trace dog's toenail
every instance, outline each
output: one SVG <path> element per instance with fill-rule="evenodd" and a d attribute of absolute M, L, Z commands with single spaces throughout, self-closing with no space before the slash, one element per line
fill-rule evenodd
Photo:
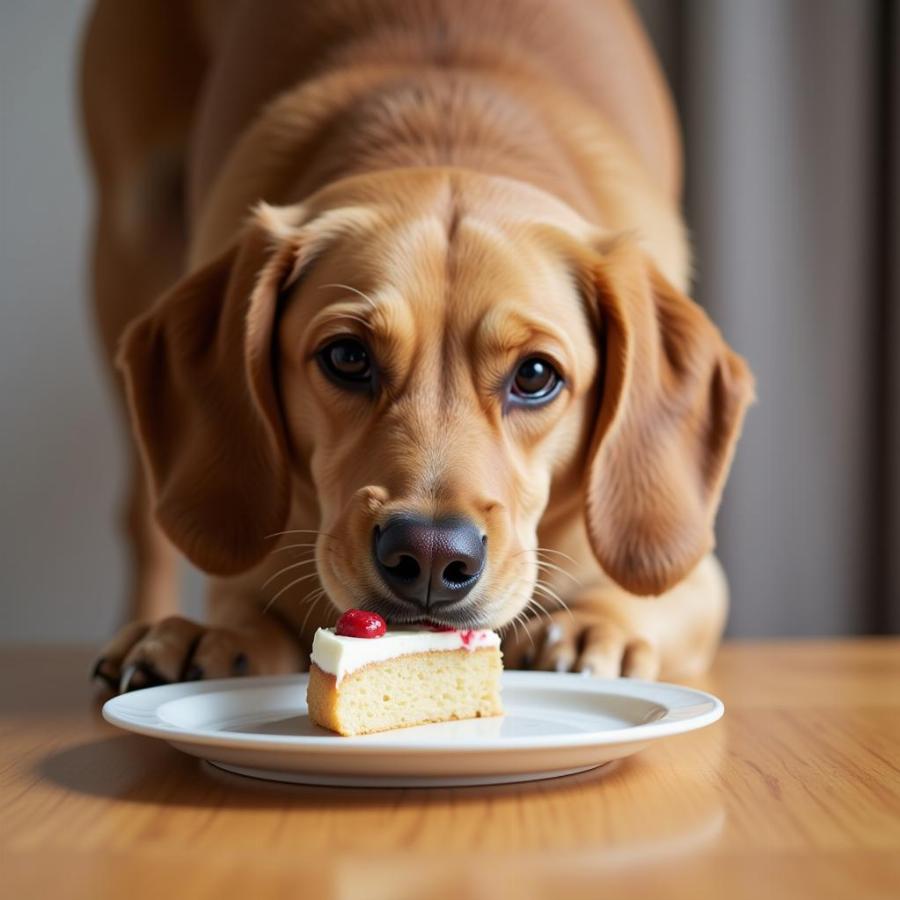
<path fill-rule="evenodd" d="M 524 669 L 531 669 L 533 665 L 534 661 L 534 654 L 530 652 L 524 655 L 522 659 L 521 667 Z"/>
<path fill-rule="evenodd" d="M 192 663 L 185 672 L 184 679 L 186 681 L 193 681 L 202 680 L 204 676 L 204 671 L 202 667 L 196 663 Z"/>
<path fill-rule="evenodd" d="M 240 653 L 236 654 L 232 662 L 232 673 L 236 676 L 241 676 L 247 673 L 249 662 L 247 655 L 241 651 Z"/>
<path fill-rule="evenodd" d="M 162 677 L 152 664 L 142 661 L 130 667 L 123 675 L 120 685 L 120 691 L 125 692 L 168 684 L 168 680 Z"/>
<path fill-rule="evenodd" d="M 569 665 L 565 659 L 558 659 L 555 665 L 555 671 L 559 673 L 564 673 L 569 671 Z"/>
<path fill-rule="evenodd" d="M 559 642 L 562 638 L 562 630 L 560 626 L 556 624 L 552 624 L 546 629 L 545 636 L 545 644 L 549 647 Z"/>
<path fill-rule="evenodd" d="M 584 666 L 581 670 L 581 675 L 585 677 L 589 677 L 593 675 L 595 670 L 590 666 Z"/>
<path fill-rule="evenodd" d="M 107 661 L 106 657 L 100 657 L 97 661 L 92 670 L 90 677 L 92 681 L 100 680 L 114 692 L 117 687 L 117 682 L 114 676 L 102 670 Z"/>
<path fill-rule="evenodd" d="M 122 673 L 119 684 L 119 693 L 126 693 L 132 689 L 131 682 L 137 670 L 136 665 L 130 665 Z"/>

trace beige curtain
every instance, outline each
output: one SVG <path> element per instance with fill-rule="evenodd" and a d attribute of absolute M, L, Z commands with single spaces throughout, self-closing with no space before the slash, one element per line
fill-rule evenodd
<path fill-rule="evenodd" d="M 682 119 L 687 157 L 685 208 L 697 251 L 696 298 L 709 310 L 734 346 L 747 356 L 757 376 L 759 403 L 751 410 L 719 518 L 719 546 L 734 590 L 730 632 L 745 635 L 897 631 L 900 627 L 900 315 L 897 260 L 900 253 L 898 22 L 895 3 L 860 0 L 646 0 L 637 4 L 666 66 Z"/>

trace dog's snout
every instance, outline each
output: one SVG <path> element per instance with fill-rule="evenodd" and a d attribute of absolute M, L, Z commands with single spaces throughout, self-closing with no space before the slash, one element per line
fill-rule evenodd
<path fill-rule="evenodd" d="M 449 604 L 465 597 L 477 582 L 483 570 L 486 557 L 486 539 L 472 522 L 459 518 L 448 518 L 434 522 L 420 517 L 405 515 L 392 518 L 382 527 L 375 527 L 373 549 L 376 566 L 388 587 L 400 598 L 426 608 Z"/>

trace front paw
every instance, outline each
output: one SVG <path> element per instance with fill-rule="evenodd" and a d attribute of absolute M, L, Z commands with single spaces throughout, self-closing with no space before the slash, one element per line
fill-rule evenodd
<path fill-rule="evenodd" d="M 563 672 L 577 672 L 598 677 L 613 678 L 621 676 L 653 680 L 658 677 L 660 666 L 659 649 L 645 636 L 637 633 L 602 613 L 576 610 L 571 613 L 564 611 L 554 613 L 548 617 L 534 618 L 509 630 L 503 640 L 504 665 L 508 668 L 519 668 Z"/>
<path fill-rule="evenodd" d="M 213 628 L 179 617 L 170 617 L 151 625 L 132 623 L 124 627 L 103 649 L 93 669 L 93 678 L 113 692 L 122 692 L 180 681 L 255 674 L 268 670 L 260 656 L 259 641 L 237 629 Z"/>

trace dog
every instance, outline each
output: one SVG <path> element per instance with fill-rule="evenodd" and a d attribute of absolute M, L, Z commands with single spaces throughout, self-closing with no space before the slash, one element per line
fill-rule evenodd
<path fill-rule="evenodd" d="M 727 612 L 727 584 L 713 551 L 713 521 L 753 387 L 752 373 L 688 294 L 691 259 L 679 205 L 681 159 L 676 119 L 663 78 L 633 10 L 616 0 L 333 0 L 317 3 L 195 0 L 162 6 L 135 0 L 99 0 L 86 31 L 81 77 L 85 133 L 98 196 L 93 266 L 98 329 L 133 431 L 132 474 L 124 516 L 134 564 L 127 623 L 102 651 L 93 674 L 116 691 L 181 680 L 304 670 L 313 632 L 353 606 L 380 612 L 390 622 L 502 630 L 506 665 L 614 677 L 681 678 L 704 670 L 716 650 Z M 209 575 L 209 617 L 203 624 L 177 615 L 178 551 Z"/>

